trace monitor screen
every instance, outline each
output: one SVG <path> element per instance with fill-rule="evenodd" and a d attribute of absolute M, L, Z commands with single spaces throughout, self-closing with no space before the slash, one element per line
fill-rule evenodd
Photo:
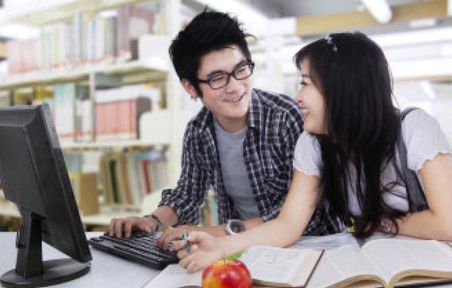
<path fill-rule="evenodd" d="M 61 149 L 48 104 L 36 106 L 20 106 L 0 108 L 0 178 L 3 185 L 5 197 L 17 205 L 21 215 L 21 225 L 17 232 L 16 244 L 18 251 L 17 261 L 15 269 L 4 274 L 1 279 L 3 286 L 20 287 L 18 283 L 34 281 L 30 284 L 36 286 L 50 285 L 67 281 L 83 275 L 89 271 L 89 261 L 92 259 L 78 210 Z M 71 258 L 48 261 L 42 261 L 41 240 L 52 246 Z"/>

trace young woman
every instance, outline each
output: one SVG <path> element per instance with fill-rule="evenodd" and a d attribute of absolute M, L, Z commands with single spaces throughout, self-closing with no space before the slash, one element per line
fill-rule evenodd
<path fill-rule="evenodd" d="M 429 239 L 452 240 L 452 159 L 446 139 L 436 120 L 420 109 L 413 110 L 402 119 L 400 111 L 393 106 L 392 85 L 388 64 L 382 51 L 372 40 L 360 33 L 337 33 L 316 41 L 302 48 L 294 57 L 301 74 L 301 87 L 297 100 L 304 115 L 304 131 L 298 141 L 295 149 L 293 181 L 284 205 L 278 217 L 255 228 L 233 236 L 215 238 L 203 233 L 192 233 L 188 239 L 192 246 L 191 252 L 187 254 L 182 248 L 179 253 L 180 264 L 190 272 L 200 270 L 213 261 L 254 245 L 288 246 L 298 240 L 316 207 L 325 207 L 349 226 L 353 224 L 356 237 L 365 238 L 378 230 L 390 233 Z M 407 158 L 406 163 L 420 183 L 420 200 L 415 200 L 409 184 L 409 178 L 402 168 L 403 156 Z M 180 250 L 186 243 L 179 240 L 174 247 Z M 399 145 L 402 140 L 407 152 L 400 152 Z"/>

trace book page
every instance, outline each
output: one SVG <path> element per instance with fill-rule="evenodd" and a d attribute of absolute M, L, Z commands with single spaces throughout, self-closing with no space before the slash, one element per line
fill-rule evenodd
<path fill-rule="evenodd" d="M 163 288 L 186 287 L 201 287 L 202 283 L 202 271 L 195 273 L 191 274 L 187 273 L 184 269 L 177 264 L 169 265 L 150 281 L 145 285 L 141 288 L 152 288 L 156 287 Z"/>
<path fill-rule="evenodd" d="M 441 271 L 448 272 L 452 271 L 452 249 L 444 243 L 433 240 L 381 239 L 368 242 L 362 248 L 362 253 L 382 271 L 384 279 L 389 282 L 394 276 L 402 271 L 412 269 L 434 271 Z"/>
<path fill-rule="evenodd" d="M 375 275 L 374 279 L 381 276 L 376 267 L 364 257 L 361 254 L 358 248 L 350 245 L 346 245 L 332 250 L 325 251 L 317 267 L 308 283 L 308 287 L 328 287 L 341 282 L 353 283 L 349 281 L 352 277 L 359 278 L 359 276 L 370 275 Z M 339 287 L 343 287 L 340 284 Z"/>
<path fill-rule="evenodd" d="M 338 233 L 329 235 L 321 236 L 302 236 L 299 241 L 288 248 L 292 248 L 296 249 L 307 248 L 319 250 L 328 250 L 337 248 L 345 245 L 349 245 L 357 248 L 361 247 L 356 239 L 352 234 L 347 232 L 342 233 Z"/>
<path fill-rule="evenodd" d="M 300 271 L 300 267 L 304 267 L 303 272 L 307 271 L 305 279 L 298 279 L 300 281 L 305 282 L 314 268 L 317 262 L 316 260 L 321 256 L 322 251 L 318 251 L 309 249 L 289 249 L 264 246 L 253 246 L 244 253 L 240 259 L 240 260 L 244 262 L 251 274 L 253 279 L 273 283 L 291 283 L 295 276 L 298 278 Z"/>

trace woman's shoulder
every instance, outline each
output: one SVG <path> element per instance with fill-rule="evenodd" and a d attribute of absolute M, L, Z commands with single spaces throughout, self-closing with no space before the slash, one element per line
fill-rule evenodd
<path fill-rule="evenodd" d="M 420 108 L 416 108 L 407 113 L 402 122 L 402 126 L 403 138 L 406 140 L 414 136 L 423 137 L 427 137 L 430 135 L 434 135 L 441 131 L 440 125 L 436 119 L 431 115 L 424 110 Z"/>
<path fill-rule="evenodd" d="M 404 111 L 406 114 L 403 120 L 403 125 L 409 125 L 414 123 L 416 124 L 425 122 L 429 122 L 436 121 L 434 117 L 427 113 L 424 109 L 418 108 L 408 108 Z"/>
<path fill-rule="evenodd" d="M 309 147 L 313 147 L 314 148 L 319 146 L 319 143 L 317 137 L 314 135 L 305 131 L 303 131 L 300 136 L 297 143 L 297 146 Z"/>
<path fill-rule="evenodd" d="M 419 108 L 414 108 L 406 114 L 402 122 L 402 127 L 407 127 L 421 125 L 421 126 L 436 125 L 437 121 L 433 116 L 428 113 L 423 109 Z"/>
<path fill-rule="evenodd" d="M 302 172 L 307 175 L 320 176 L 321 158 L 321 153 L 320 146 L 318 140 L 316 136 L 305 131 L 300 135 L 295 149 L 294 158 L 294 166 L 297 170 Z"/>
<path fill-rule="evenodd" d="M 408 165 L 410 169 L 418 171 L 426 160 L 431 159 L 439 153 L 449 153 L 449 147 L 446 136 L 442 130 L 438 121 L 431 115 L 422 109 L 415 109 L 407 114 L 402 123 L 402 138 L 407 148 L 408 156 Z"/>

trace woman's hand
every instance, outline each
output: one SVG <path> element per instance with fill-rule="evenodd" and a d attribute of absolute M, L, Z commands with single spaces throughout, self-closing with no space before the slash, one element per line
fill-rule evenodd
<path fill-rule="evenodd" d="M 204 268 L 215 261 L 226 257 L 221 238 L 217 238 L 205 232 L 192 232 L 186 240 L 174 241 L 174 247 L 178 252 L 178 257 L 182 259 L 178 263 L 190 273 L 196 272 Z M 188 244 L 190 248 L 187 252 L 187 244 Z"/>

